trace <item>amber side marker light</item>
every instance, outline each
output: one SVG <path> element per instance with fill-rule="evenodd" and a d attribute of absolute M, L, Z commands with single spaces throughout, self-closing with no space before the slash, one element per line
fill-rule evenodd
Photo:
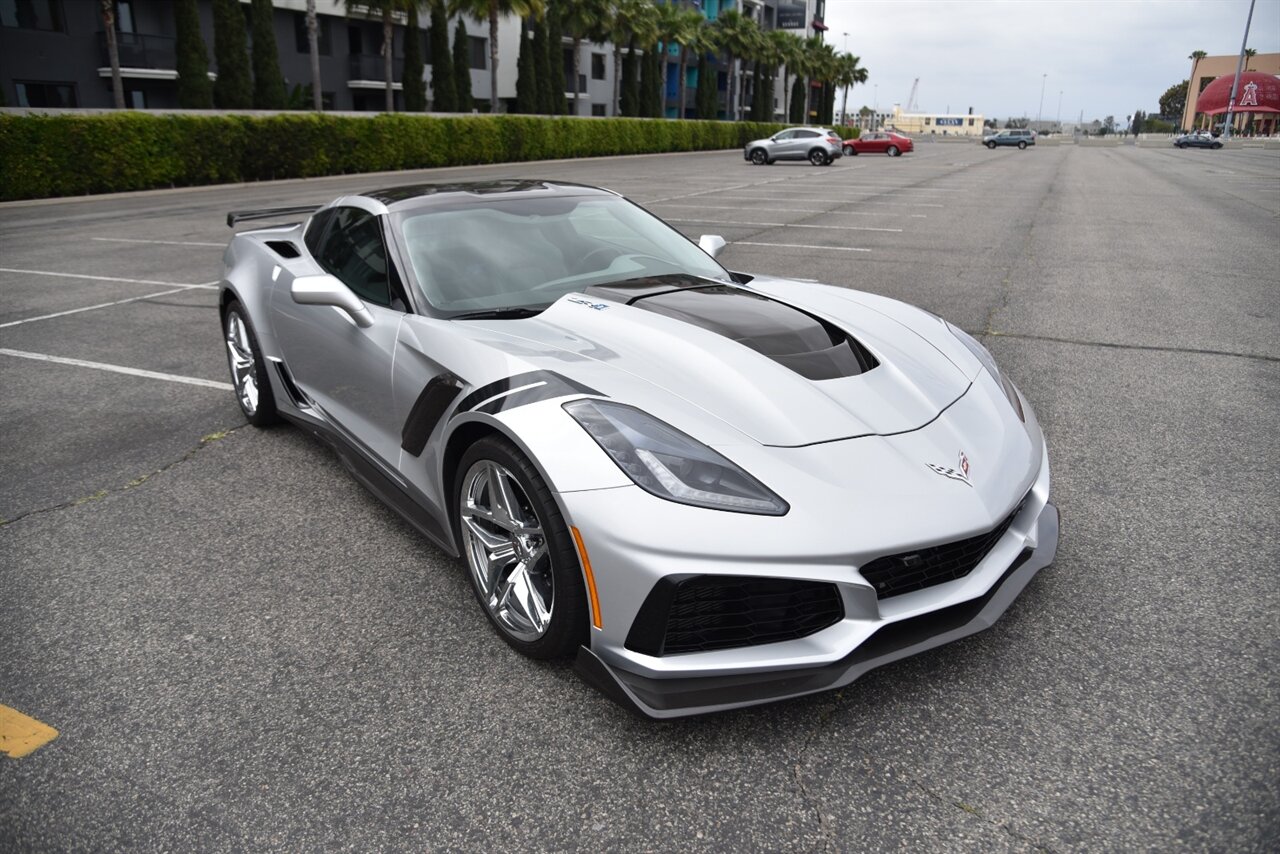
<path fill-rule="evenodd" d="M 592 624 L 597 629 L 602 629 L 602 623 L 596 585 L 589 557 L 579 530 L 571 525 L 571 531 L 584 570 L 589 592 L 592 614 Z"/>

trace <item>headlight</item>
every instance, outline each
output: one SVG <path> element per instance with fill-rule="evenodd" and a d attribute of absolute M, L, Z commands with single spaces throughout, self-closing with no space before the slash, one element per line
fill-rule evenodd
<path fill-rule="evenodd" d="M 1024 423 L 1026 419 L 1019 392 L 1009 379 L 1003 375 L 989 351 L 974 338 L 964 331 L 944 320 L 943 322 L 956 338 L 979 360 L 982 365 L 1001 387 L 1015 412 Z"/>
<path fill-rule="evenodd" d="M 623 471 L 639 486 L 657 497 L 684 504 L 714 509 L 781 517 L 789 511 L 789 505 L 758 481 L 717 452 L 645 413 L 628 406 L 596 400 L 583 399 L 567 403 L 562 406 L 591 436 Z"/>

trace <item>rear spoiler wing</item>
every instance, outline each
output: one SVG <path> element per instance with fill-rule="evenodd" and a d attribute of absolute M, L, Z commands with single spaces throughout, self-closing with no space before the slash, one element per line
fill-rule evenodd
<path fill-rule="evenodd" d="M 226 223 L 228 227 L 233 227 L 238 223 L 244 221 L 269 219 L 313 213 L 321 207 L 320 205 L 285 207 L 242 211 L 232 211 L 227 214 Z"/>

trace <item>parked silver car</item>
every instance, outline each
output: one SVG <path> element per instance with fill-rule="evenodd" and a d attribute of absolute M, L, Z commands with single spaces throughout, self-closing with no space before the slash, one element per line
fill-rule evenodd
<path fill-rule="evenodd" d="M 818 127 L 799 127 L 784 130 L 768 138 L 751 141 L 744 147 L 744 159 L 757 165 L 767 165 L 779 160 L 807 160 L 815 166 L 828 165 L 842 155 L 842 139 L 830 129 Z"/>

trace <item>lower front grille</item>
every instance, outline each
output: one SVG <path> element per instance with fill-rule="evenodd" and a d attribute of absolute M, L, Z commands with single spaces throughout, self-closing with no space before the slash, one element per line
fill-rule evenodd
<path fill-rule="evenodd" d="M 875 588 L 878 598 L 882 599 L 911 592 L 965 577 L 982 561 L 1005 533 L 1022 508 L 1022 503 L 992 531 L 968 539 L 879 558 L 863 566 L 860 572 Z"/>
<path fill-rule="evenodd" d="M 685 576 L 660 580 L 642 607 L 625 644 L 629 649 L 652 655 L 700 652 L 793 640 L 815 633 L 840 621 L 844 615 L 843 603 L 836 585 L 828 583 L 733 576 Z"/>

